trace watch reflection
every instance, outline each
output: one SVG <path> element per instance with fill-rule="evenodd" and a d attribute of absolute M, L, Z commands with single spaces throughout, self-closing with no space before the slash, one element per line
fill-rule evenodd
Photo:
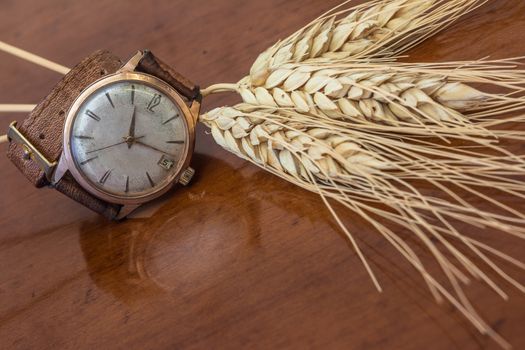
<path fill-rule="evenodd" d="M 234 194 L 225 192 L 222 188 L 200 188 L 198 179 L 194 180 L 194 185 L 187 188 L 177 188 L 176 193 L 171 193 L 143 209 L 144 217 L 131 218 L 118 223 L 111 223 L 101 220 L 82 225 L 80 232 L 80 245 L 86 261 L 89 275 L 97 286 L 111 293 L 118 299 L 130 303 L 138 299 L 159 294 L 172 293 L 180 297 L 206 288 L 208 277 L 219 275 L 240 259 L 248 259 L 254 247 L 258 245 L 259 236 L 258 211 L 258 202 L 251 200 L 244 178 L 239 172 L 232 171 L 225 162 L 195 154 L 193 165 L 198 169 L 196 177 L 207 171 L 207 164 L 212 164 L 215 169 L 230 171 L 233 176 L 232 180 L 239 192 Z M 241 201 L 233 200 L 233 196 L 246 199 Z"/>
<path fill-rule="evenodd" d="M 288 268 L 283 260 L 283 255 L 294 255 L 290 245 L 301 244 L 301 233 L 313 229 L 329 241 L 341 242 L 349 259 L 340 262 L 345 266 L 357 260 L 349 243 L 330 216 L 318 214 L 323 208 L 317 196 L 291 187 L 284 181 L 277 181 L 263 170 L 235 168 L 223 161 L 196 154 L 193 164 L 199 176 L 225 177 L 220 186 L 210 188 L 209 181 L 195 181 L 189 188 L 180 188 L 151 210 L 154 214 L 148 217 L 129 219 L 120 223 L 108 223 L 102 219 L 82 225 L 80 232 L 80 245 L 86 261 L 88 274 L 98 287 L 134 309 L 156 304 L 161 309 L 175 305 L 181 306 L 181 313 L 196 308 L 205 313 L 209 305 L 220 307 L 238 293 L 247 293 L 244 297 L 252 301 L 247 288 L 255 288 L 251 292 L 259 297 L 268 293 L 262 285 L 261 264 L 269 264 L 268 273 L 281 263 L 283 271 Z M 366 222 L 354 214 L 346 224 L 369 254 L 368 259 L 372 267 L 391 288 L 389 293 L 400 293 L 424 314 L 437 327 L 442 327 L 450 317 L 468 333 L 470 329 L 463 318 L 447 312 L 436 304 L 417 273 L 407 274 L 406 266 L 391 257 L 391 252 L 383 251 L 384 245 L 378 247 L 377 238 L 367 234 Z M 273 224 L 281 234 L 273 236 L 274 227 L 263 227 L 269 223 L 268 214 L 275 215 Z M 327 244 L 326 257 L 333 256 L 334 242 Z M 315 265 L 316 261 L 308 261 L 304 268 L 304 275 Z M 285 291 L 293 281 L 279 280 Z M 309 277 L 290 274 L 299 280 Z M 352 274 L 351 268 L 345 269 L 343 274 Z M 352 304 L 354 296 L 348 295 L 348 302 Z M 287 232 L 282 232 L 284 227 L 294 228 Z M 338 232 L 341 237 L 333 237 L 332 232 Z M 361 265 L 355 267 L 362 274 Z M 298 260 L 296 265 L 302 266 L 302 261 Z M 312 242 L 304 242 L 310 248 Z M 378 298 L 386 297 L 377 293 Z M 323 247 L 313 247 L 319 251 Z"/>

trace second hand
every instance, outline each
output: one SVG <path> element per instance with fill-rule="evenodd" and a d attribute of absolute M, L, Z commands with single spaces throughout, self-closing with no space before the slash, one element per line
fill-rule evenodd
<path fill-rule="evenodd" d="M 86 154 L 89 154 L 100 151 L 113 147 L 123 144 L 127 143 L 128 141 L 126 140 L 124 141 L 107 146 L 97 149 L 86 152 Z M 145 136 L 142 136 L 134 138 L 134 140 L 140 139 L 144 137 Z"/>

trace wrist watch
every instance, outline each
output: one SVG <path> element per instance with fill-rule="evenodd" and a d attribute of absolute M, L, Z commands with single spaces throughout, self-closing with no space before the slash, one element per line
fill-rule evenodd
<path fill-rule="evenodd" d="M 109 219 L 122 219 L 139 206 L 162 195 L 179 183 L 185 185 L 191 180 L 195 170 L 189 167 L 194 147 L 196 121 L 200 110 L 201 96 L 199 88 L 153 55 L 149 50 L 140 51 L 124 64 L 114 55 L 106 51 L 98 51 L 86 58 L 70 71 L 18 127 L 16 122 L 11 123 L 8 132 L 9 145 L 8 157 L 36 187 L 50 186 Z"/>

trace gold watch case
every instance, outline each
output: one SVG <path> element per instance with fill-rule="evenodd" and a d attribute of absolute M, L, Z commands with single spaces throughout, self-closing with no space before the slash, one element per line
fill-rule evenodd
<path fill-rule="evenodd" d="M 62 155 L 53 176 L 52 182 L 57 183 L 68 170 L 83 189 L 98 198 L 108 202 L 125 206 L 118 217 L 122 217 L 137 207 L 164 194 L 180 181 L 186 183 L 188 175 L 194 171 L 189 167 L 194 148 L 195 138 L 195 126 L 200 108 L 200 101 L 195 101 L 189 106 L 174 88 L 165 82 L 153 76 L 133 71 L 137 61 L 137 53 L 119 72 L 103 77 L 84 89 L 75 101 L 67 113 L 63 135 L 63 148 Z M 89 97 L 98 90 L 106 86 L 121 81 L 136 81 L 156 89 L 163 93 L 175 103 L 182 113 L 188 137 L 183 154 L 177 165 L 177 170 L 165 180 L 162 186 L 138 197 L 122 197 L 107 193 L 96 187 L 87 180 L 74 162 L 71 150 L 71 132 L 78 110 Z"/>

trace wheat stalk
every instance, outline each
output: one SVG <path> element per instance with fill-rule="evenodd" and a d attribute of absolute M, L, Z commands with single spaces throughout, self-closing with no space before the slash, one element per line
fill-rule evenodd
<path fill-rule="evenodd" d="M 0 104 L 0 112 L 4 113 L 7 112 L 17 113 L 22 112 L 30 112 L 34 109 L 36 105 L 28 104 Z"/>
<path fill-rule="evenodd" d="M 25 104 L 0 104 L 0 113 L 11 112 L 11 113 L 28 112 L 32 111 L 34 109 L 35 105 Z M 0 135 L 0 144 L 4 143 L 8 141 L 8 139 L 7 135 Z"/>
<path fill-rule="evenodd" d="M 36 105 L 22 104 L 0 104 L 0 113 L 10 112 L 14 113 L 25 112 L 29 112 L 33 110 L 35 106 Z M 7 135 L 0 135 L 0 144 L 4 143 L 8 141 Z"/>
<path fill-rule="evenodd" d="M 67 74 L 70 69 L 64 66 L 46 59 L 42 57 L 6 43 L 0 40 L 0 51 L 2 51 L 9 54 L 45 68 L 62 74 Z M 14 113 L 25 112 L 29 112 L 34 109 L 35 105 L 29 104 L 0 104 L 0 112 L 10 112 Z M 7 135 L 0 135 L 0 144 L 4 143 L 8 141 Z"/>
<path fill-rule="evenodd" d="M 46 59 L 42 57 L 8 44 L 4 42 L 0 41 L 0 51 L 3 51 L 7 53 L 28 61 L 35 64 L 51 70 L 62 74 L 66 74 L 69 72 L 69 68 Z"/>

